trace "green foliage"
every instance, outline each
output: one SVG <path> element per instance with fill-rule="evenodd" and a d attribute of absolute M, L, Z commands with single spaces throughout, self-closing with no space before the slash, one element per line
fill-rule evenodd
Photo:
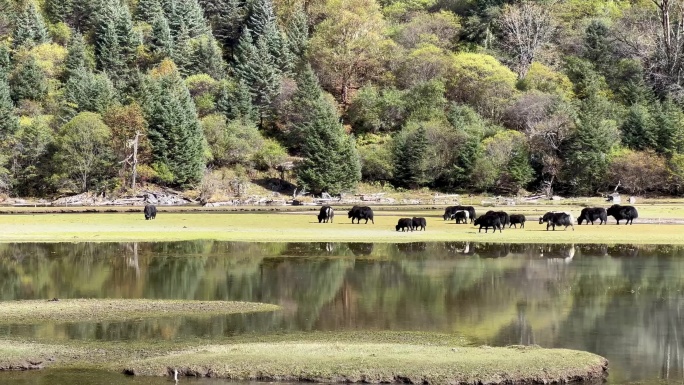
<path fill-rule="evenodd" d="M 13 137 L 9 152 L 14 192 L 20 196 L 41 196 L 51 191 L 51 186 L 47 181 L 55 170 L 52 158 L 53 145 L 55 140 L 54 132 L 50 125 L 50 120 L 44 117 L 35 118 L 20 127 Z"/>
<path fill-rule="evenodd" d="M 4 45 L 0 45 L 0 75 L 4 80 L 8 79 L 12 69 L 12 65 L 8 48 Z"/>
<path fill-rule="evenodd" d="M 153 19 L 151 23 L 152 29 L 149 45 L 152 53 L 160 58 L 171 57 L 172 55 L 174 43 L 170 28 L 167 20 L 160 11 Z"/>
<path fill-rule="evenodd" d="M 257 39 L 257 45 L 253 44 L 252 35 L 251 31 L 246 27 L 236 49 L 235 65 L 234 70 L 237 78 L 247 86 L 251 95 L 253 104 L 259 112 L 261 120 L 271 115 L 271 103 L 280 90 L 281 73 L 269 51 L 269 48 L 265 39 Z"/>
<path fill-rule="evenodd" d="M 297 166 L 296 172 L 298 183 L 306 189 L 315 193 L 327 192 L 331 194 L 336 194 L 353 189 L 361 178 L 361 169 L 354 139 L 345 133 L 332 106 L 323 98 L 319 97 L 306 121 L 302 122 L 298 128 L 304 135 L 302 150 L 303 161 Z"/>
<path fill-rule="evenodd" d="M 371 86 L 361 88 L 352 101 L 347 112 L 348 118 L 354 128 L 355 132 L 363 133 L 366 132 L 371 133 L 388 132 L 393 131 L 401 127 L 407 115 L 406 108 L 407 108 L 404 93 L 398 90 L 389 88 L 381 91 L 379 91 L 377 87 Z"/>
<path fill-rule="evenodd" d="M 83 35 L 78 32 L 74 32 L 69 42 L 67 56 L 64 63 L 65 73 L 65 77 L 68 78 L 78 71 L 85 70 L 88 68 L 87 64 L 86 49 Z"/>
<path fill-rule="evenodd" d="M 638 150 L 643 150 L 657 147 L 657 128 L 648 107 L 642 105 L 636 104 L 631 106 L 624 121 L 620 127 L 622 144 L 630 148 Z"/>
<path fill-rule="evenodd" d="M 576 194 L 592 194 L 600 188 L 608 166 L 609 160 L 608 156 L 612 148 L 619 142 L 619 134 L 614 120 L 609 119 L 611 106 L 607 100 L 599 95 L 594 94 L 589 96 L 581 103 L 575 132 L 571 136 L 568 142 L 567 156 L 566 179 L 572 192 Z"/>
<path fill-rule="evenodd" d="M 74 0 L 45 0 L 44 7 L 45 13 L 49 21 L 52 23 L 66 22 L 69 16 L 73 15 L 74 9 Z"/>
<path fill-rule="evenodd" d="M 78 113 L 88 111 L 103 114 L 108 107 L 112 104 L 116 95 L 113 85 L 105 73 L 95 74 L 83 68 L 81 68 L 71 75 L 65 86 L 64 93 L 64 120 L 68 121 Z"/>
<path fill-rule="evenodd" d="M 251 98 L 248 87 L 241 80 L 225 79 L 218 84 L 218 93 L 216 97 L 216 110 L 224 115 L 229 120 L 235 120 L 239 119 L 253 121 L 257 121 L 256 112 L 252 105 Z"/>
<path fill-rule="evenodd" d="M 361 166 L 363 180 L 371 182 L 390 182 L 393 178 L 393 171 L 394 167 L 393 162 L 392 142 L 390 137 L 384 136 L 376 136 L 371 134 L 364 137 L 363 144 L 360 139 L 357 145 L 362 167 Z M 368 137 L 377 137 L 379 140 L 368 141 Z"/>
<path fill-rule="evenodd" d="M 247 15 L 247 11 L 244 0 L 214 0 L 207 2 L 205 15 L 208 17 L 213 33 L 216 38 L 223 46 L 226 51 L 227 58 L 231 57 L 234 50 L 237 45 Z"/>
<path fill-rule="evenodd" d="M 163 167 L 167 167 L 173 178 L 169 183 L 175 185 L 183 185 L 198 182 L 201 177 L 204 164 L 202 144 L 203 140 L 202 131 L 192 99 L 176 68 L 171 61 L 165 60 L 145 78 L 143 108 L 149 127 L 149 136 L 152 147 L 153 160 L 159 170 Z"/>
<path fill-rule="evenodd" d="M 37 63 L 33 56 L 29 56 L 15 71 L 10 78 L 11 95 L 15 103 L 25 99 L 36 101 L 40 101 L 47 95 L 48 89 L 48 84 L 44 73 Z"/>
<path fill-rule="evenodd" d="M 524 135 L 516 131 L 509 130 L 500 132 L 493 136 L 482 141 L 483 156 L 478 158 L 473 168 L 473 172 L 476 187 L 482 190 L 490 190 L 512 194 L 516 194 L 520 189 L 525 187 L 533 178 L 533 170 L 529 162 L 529 153 Z"/>
<path fill-rule="evenodd" d="M 111 176 L 111 165 L 113 161 L 113 155 L 111 147 L 111 130 L 102 121 L 100 115 L 90 112 L 83 112 L 75 117 L 69 122 L 60 128 L 57 137 L 57 151 L 55 155 L 55 163 L 70 183 L 68 186 L 77 191 L 85 191 L 95 188 L 103 188 Z"/>
<path fill-rule="evenodd" d="M 254 155 L 253 159 L 257 168 L 264 171 L 272 170 L 279 164 L 285 161 L 287 154 L 286 149 L 276 141 L 272 139 L 265 139 L 262 146 Z"/>
<path fill-rule="evenodd" d="M 416 128 L 406 128 L 399 133 L 394 139 L 393 158 L 394 168 L 393 175 L 394 185 L 399 187 L 416 188 L 424 185 L 427 181 L 426 168 L 428 141 L 425 128 L 421 125 Z"/>
<path fill-rule="evenodd" d="M 216 79 L 222 79 L 225 75 L 225 65 L 222 58 L 222 52 L 216 40 L 210 35 L 203 35 L 192 41 L 191 46 L 192 53 L 191 62 L 192 70 L 188 73 L 204 73 L 209 75 Z"/>
<path fill-rule="evenodd" d="M 453 56 L 451 68 L 447 82 L 447 98 L 452 101 L 471 105 L 482 115 L 488 118 L 498 119 L 516 95 L 515 87 L 517 75 L 489 55 L 470 53 L 461 53 Z"/>
<path fill-rule="evenodd" d="M 245 123 L 239 120 L 227 122 L 223 115 L 210 115 L 202 119 L 202 126 L 206 140 L 210 148 L 212 156 L 212 163 L 217 166 L 226 166 L 238 164 L 247 165 L 251 165 L 256 155 L 264 146 L 264 140 L 255 125 L 251 123 Z"/>
<path fill-rule="evenodd" d="M 13 135 L 18 130 L 18 121 L 14 111 L 14 105 L 11 98 L 10 93 L 9 85 L 5 79 L 0 79 L 0 143 Z"/>
<path fill-rule="evenodd" d="M 18 14 L 13 35 L 13 44 L 15 48 L 22 47 L 30 47 L 50 41 L 49 40 L 48 31 L 44 21 L 33 0 L 28 0 L 19 14 Z"/>

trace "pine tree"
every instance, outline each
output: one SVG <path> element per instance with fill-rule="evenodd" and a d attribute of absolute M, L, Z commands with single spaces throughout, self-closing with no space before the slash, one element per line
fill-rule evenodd
<path fill-rule="evenodd" d="M 268 34 L 269 29 L 273 29 L 274 26 L 277 31 L 275 11 L 274 10 L 272 0 L 253 0 L 250 9 L 250 15 L 247 21 L 246 27 L 250 29 L 255 39 L 261 36 L 264 36 Z"/>
<path fill-rule="evenodd" d="M 47 42 L 49 40 L 47 28 L 43 19 L 38 11 L 34 1 L 29 0 L 22 10 L 18 15 L 13 36 L 13 44 L 15 48 L 22 46 L 31 47 Z"/>
<path fill-rule="evenodd" d="M 148 24 L 153 25 L 156 19 L 161 15 L 165 17 L 163 9 L 161 5 L 160 0 L 139 0 L 136 8 L 135 15 L 135 20 L 140 22 L 144 22 Z"/>
<path fill-rule="evenodd" d="M 636 150 L 643 150 L 656 147 L 657 136 L 653 119 L 650 112 L 646 106 L 636 104 L 630 108 L 626 117 L 620 128 L 622 134 L 621 138 L 623 145 Z"/>
<path fill-rule="evenodd" d="M 236 62 L 234 70 L 238 78 L 242 81 L 249 87 L 252 98 L 253 104 L 259 112 L 262 127 L 263 125 L 263 120 L 271 114 L 271 103 L 280 90 L 280 71 L 273 61 L 272 57 L 268 51 L 268 47 L 264 39 L 259 39 L 256 48 L 252 43 L 251 34 L 250 30 L 246 28 L 241 39 L 236 52 Z"/>
<path fill-rule="evenodd" d="M 12 69 L 12 65 L 10 57 L 8 48 L 4 45 L 0 45 L 0 79 L 7 81 L 10 73 Z"/>
<path fill-rule="evenodd" d="M 183 185 L 199 181 L 204 163 L 202 142 L 203 135 L 192 99 L 179 73 L 172 62 L 165 59 L 159 66 L 145 81 L 143 106 L 149 127 L 149 138 L 153 153 L 153 159 L 158 169 L 169 170 L 173 176 L 171 183 L 175 185 Z"/>
<path fill-rule="evenodd" d="M 12 99 L 16 102 L 25 99 L 37 101 L 41 101 L 47 94 L 48 88 L 47 80 L 43 71 L 38 65 L 33 57 L 31 56 L 21 65 L 13 75 L 10 80 L 11 93 Z"/>
<path fill-rule="evenodd" d="M 426 180 L 425 156 L 428 143 L 425 128 L 419 125 L 418 129 L 402 133 L 402 135 L 397 136 L 394 149 L 394 177 L 395 185 L 408 188 L 417 188 L 423 185 Z"/>
<path fill-rule="evenodd" d="M 74 10 L 74 0 L 45 0 L 45 12 L 48 19 L 51 23 L 67 22 L 69 17 L 73 14 Z"/>
<path fill-rule="evenodd" d="M 171 13 L 167 15 L 172 32 L 180 31 L 182 25 L 186 28 L 188 35 L 191 39 L 210 33 L 208 26 L 204 17 L 203 10 L 196 0 L 174 0 L 172 7 Z"/>
<path fill-rule="evenodd" d="M 117 89 L 126 91 L 135 86 L 135 77 L 136 49 L 140 42 L 140 36 L 134 31 L 131 16 L 127 6 L 119 0 L 104 2 L 104 8 L 98 19 L 95 34 L 95 53 L 99 69 L 108 73 Z"/>
<path fill-rule="evenodd" d="M 172 58 L 182 76 L 186 77 L 193 72 L 192 64 L 192 49 L 190 37 L 187 29 L 185 25 L 181 25 L 180 30 L 177 34 L 174 43 L 172 54 Z"/>
<path fill-rule="evenodd" d="M 14 105 L 11 98 L 9 85 L 6 79 L 0 79 L 0 142 L 5 140 L 13 135 L 18 130 L 18 121 L 14 111 Z"/>
<path fill-rule="evenodd" d="M 73 73 L 82 69 L 86 69 L 87 65 L 86 62 L 85 43 L 82 35 L 78 31 L 74 31 L 68 44 L 68 52 L 64 63 L 66 79 L 73 75 Z"/>
<path fill-rule="evenodd" d="M 152 22 L 152 31 L 149 46 L 154 54 L 160 57 L 172 57 L 173 49 L 173 40 L 167 19 L 160 13 Z"/>
<path fill-rule="evenodd" d="M 286 131 L 289 131 L 285 139 L 286 144 L 289 149 L 296 154 L 301 153 L 301 146 L 304 141 L 305 132 L 301 132 L 302 123 L 311 120 L 311 115 L 315 109 L 315 105 L 322 96 L 321 89 L 316 76 L 308 63 L 299 72 L 296 77 L 297 90 L 292 96 L 292 110 L 287 118 L 287 126 Z"/>
<path fill-rule="evenodd" d="M 216 79 L 222 79 L 225 75 L 225 65 L 222 58 L 221 50 L 213 36 L 209 35 L 204 35 L 197 39 L 196 40 L 193 49 L 192 59 L 193 73 L 205 73 Z"/>
<path fill-rule="evenodd" d="M 303 8 L 300 5 L 296 10 L 293 16 L 287 26 L 287 30 L 286 32 L 289 50 L 295 57 L 300 59 L 304 57 L 308 46 L 308 20 Z"/>
<path fill-rule="evenodd" d="M 256 122 L 257 118 L 251 100 L 251 96 L 248 87 L 241 81 L 235 81 L 231 79 L 229 80 L 224 80 L 219 84 L 219 88 L 216 100 L 216 110 L 225 116 L 227 120 L 242 120 Z"/>
<path fill-rule="evenodd" d="M 115 91 L 111 80 L 104 74 L 95 74 L 84 68 L 80 68 L 74 72 L 66 83 L 64 89 L 64 106 L 62 110 L 61 117 L 63 122 L 67 122 L 80 112 L 90 111 L 102 114 L 112 103 L 115 97 Z"/>
<path fill-rule="evenodd" d="M 320 97 L 315 102 L 310 120 L 302 123 L 300 130 L 305 133 L 302 149 L 303 160 L 296 169 L 297 180 L 300 185 L 315 193 L 327 192 L 332 194 L 336 194 L 353 188 L 358 182 L 361 176 L 358 156 L 353 140 L 346 135 L 335 111 L 324 98 Z"/>
<path fill-rule="evenodd" d="M 232 58 L 234 50 L 238 43 L 246 18 L 247 10 L 243 0 L 213 0 L 207 2 L 205 9 L 211 25 L 213 33 L 216 38 L 223 46 L 225 50 L 226 58 Z M 209 4 L 213 5 L 210 8 Z"/>

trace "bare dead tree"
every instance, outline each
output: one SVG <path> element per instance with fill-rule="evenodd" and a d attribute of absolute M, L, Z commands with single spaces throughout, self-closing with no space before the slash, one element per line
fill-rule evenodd
<path fill-rule="evenodd" d="M 555 29 L 555 24 L 548 6 L 539 5 L 530 1 L 525 1 L 505 6 L 499 19 L 499 24 L 503 34 L 503 46 L 512 55 L 516 57 L 517 63 L 517 73 L 519 78 L 524 78 L 528 71 L 530 66 L 541 47 L 545 44 L 549 42 Z"/>
<path fill-rule="evenodd" d="M 655 6 L 653 9 L 637 8 L 627 13 L 613 29 L 613 34 L 618 44 L 618 51 L 624 56 L 631 57 L 639 60 L 644 67 L 646 76 L 655 89 L 679 99 L 684 98 L 684 3 L 680 0 L 651 0 Z"/>

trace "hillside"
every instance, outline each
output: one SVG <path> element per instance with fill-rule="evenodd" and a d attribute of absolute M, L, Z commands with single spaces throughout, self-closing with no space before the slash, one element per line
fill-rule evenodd
<path fill-rule="evenodd" d="M 623 193 L 678 195 L 684 192 L 684 38 L 679 27 L 684 21 L 684 11 L 672 0 L 171 0 L 0 0 L 0 193 L 10 196 L 50 197 L 85 192 L 117 196 L 146 183 L 177 189 L 194 189 L 205 202 L 213 195 L 239 195 L 246 181 L 266 181 L 271 190 L 298 188 L 314 194 L 353 192 L 360 182 L 388 188 L 507 194 L 523 191 L 575 195 L 592 195 L 617 189 Z"/>

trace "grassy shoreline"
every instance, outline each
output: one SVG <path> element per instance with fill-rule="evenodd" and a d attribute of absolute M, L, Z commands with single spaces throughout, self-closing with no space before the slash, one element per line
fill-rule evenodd
<path fill-rule="evenodd" d="M 341 382 L 377 382 L 446 384 L 451 383 L 542 383 L 603 379 L 607 374 L 607 361 L 598 355 L 573 350 L 515 346 L 496 348 L 487 346 L 473 347 L 464 345 L 448 337 L 437 343 L 437 336 L 419 335 L 401 343 L 396 336 L 374 338 L 368 332 L 363 342 L 349 338 L 316 339 L 296 335 L 294 340 L 266 342 L 242 342 L 215 344 L 180 343 L 169 341 L 142 348 L 139 344 L 82 342 L 54 344 L 0 340 L 0 370 L 57 369 L 77 369 L 100 370 L 144 376 L 172 376 L 175 370 L 181 376 L 212 377 L 242 380 Z"/>
<path fill-rule="evenodd" d="M 376 211 L 375 224 L 351 224 L 344 211 L 338 210 L 334 223 L 319 224 L 314 212 L 250 213 L 160 213 L 154 221 L 145 221 L 141 213 L 117 214 L 98 213 L 88 214 L 44 214 L 0 215 L 0 242 L 140 242 L 200 240 L 263 242 L 391 242 L 470 241 L 505 243 L 669 244 L 684 244 L 684 239 L 681 235 L 684 221 L 684 206 L 666 210 L 640 207 L 640 218 L 631 226 L 616 226 L 611 217 L 609 225 L 599 226 L 575 225 L 575 229 L 546 231 L 546 225 L 539 225 L 534 219 L 549 207 L 512 207 L 507 210 L 512 213 L 523 213 L 529 217 L 525 229 L 507 229 L 500 233 L 479 233 L 477 228 L 470 225 L 457 225 L 440 217 L 444 209 L 394 211 Z M 396 232 L 394 227 L 399 217 L 423 216 L 427 218 L 427 232 Z M 485 209 L 478 208 L 479 213 Z"/>
<path fill-rule="evenodd" d="M 230 301 L 204 301 L 170 300 L 128 299 L 61 299 L 57 301 L 34 300 L 12 301 L 0 301 L 0 324 L 33 324 L 45 322 L 86 322 L 119 321 L 146 318 L 181 316 L 209 316 L 221 314 L 231 314 L 276 311 L 280 309 L 278 305 Z"/>

